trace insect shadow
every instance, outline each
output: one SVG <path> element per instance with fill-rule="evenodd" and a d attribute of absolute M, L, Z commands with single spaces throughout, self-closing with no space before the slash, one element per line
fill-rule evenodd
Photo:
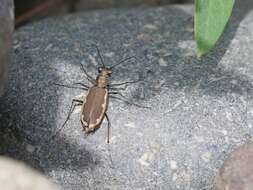
<path fill-rule="evenodd" d="M 96 48 L 98 56 L 100 60 L 100 65 L 98 68 L 98 74 L 96 79 L 89 75 L 81 62 L 79 62 L 82 70 L 86 78 L 91 84 L 91 86 L 81 83 L 75 83 L 72 85 L 60 84 L 54 83 L 55 85 L 63 87 L 75 89 L 80 89 L 88 92 L 84 99 L 73 99 L 66 119 L 59 130 L 53 135 L 53 138 L 64 128 L 74 110 L 77 106 L 81 106 L 81 110 L 80 119 L 83 130 L 85 134 L 89 134 L 93 133 L 98 129 L 99 129 L 104 118 L 105 117 L 108 123 L 107 128 L 107 143 L 109 143 L 109 139 L 110 133 L 111 123 L 107 113 L 108 104 L 109 98 L 117 99 L 118 100 L 136 106 L 140 108 L 151 108 L 149 107 L 137 104 L 129 100 L 123 95 L 121 91 L 127 89 L 128 85 L 142 81 L 142 80 L 129 81 L 120 83 L 110 83 L 109 80 L 110 77 L 114 68 L 121 64 L 131 60 L 136 60 L 138 59 L 134 56 L 129 57 L 121 61 L 110 67 L 106 66 L 101 55 L 98 47 L 93 44 L 92 46 Z"/>

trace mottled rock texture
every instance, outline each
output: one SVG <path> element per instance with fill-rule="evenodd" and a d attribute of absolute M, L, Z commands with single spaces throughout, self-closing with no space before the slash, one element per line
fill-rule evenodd
<path fill-rule="evenodd" d="M 8 72 L 8 68 L 10 65 L 11 60 L 12 40 L 12 34 L 14 26 L 14 19 L 13 0 L 0 0 L 0 50 L 0 95 L 1 97 L 4 91 L 4 86 L 7 80 Z"/>
<path fill-rule="evenodd" d="M 1 100 L 0 108 L 1 112 L 0 121 L 1 153 L 18 158 L 41 170 L 67 190 L 86 189 L 138 189 L 209 190 L 213 189 L 213 179 L 228 154 L 237 147 L 252 138 L 253 130 L 253 45 L 253 0 L 237 1 L 237 3 L 230 21 L 220 41 L 212 53 L 200 59 L 195 57 L 195 48 L 193 36 L 192 6 L 172 6 L 118 10 L 107 10 L 75 14 L 45 20 L 25 26 L 16 31 L 14 39 L 15 57 L 7 92 Z M 151 109 L 145 109 L 123 103 L 114 99 L 110 99 L 108 113 L 112 124 L 110 145 L 106 144 L 107 124 L 105 120 L 100 129 L 93 135 L 85 136 L 82 131 L 79 119 L 80 107 L 77 107 L 66 126 L 54 140 L 49 138 L 60 128 L 67 116 L 72 99 L 85 95 L 86 91 L 65 88 L 54 85 L 54 83 L 69 84 L 80 82 L 90 85 L 82 72 L 80 63 L 82 63 L 89 74 L 95 77 L 97 73 L 98 61 L 96 50 L 88 46 L 94 43 L 98 45 L 104 58 L 105 63 L 110 66 L 127 57 L 134 55 L 139 59 L 135 62 L 123 64 L 115 68 L 110 81 L 114 83 L 141 79 L 143 81 L 129 86 L 123 93 L 130 101 L 151 107 Z"/>

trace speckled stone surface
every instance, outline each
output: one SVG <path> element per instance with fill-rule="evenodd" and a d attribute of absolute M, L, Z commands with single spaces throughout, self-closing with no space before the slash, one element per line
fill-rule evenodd
<path fill-rule="evenodd" d="M 236 5 L 230 22 L 220 42 L 212 53 L 200 60 L 195 57 L 192 24 L 192 6 L 172 6 L 143 9 L 111 10 L 96 12 L 90 12 L 49 19 L 20 28 L 15 34 L 15 61 L 11 73 L 11 79 L 6 96 L 2 98 L 0 106 L 1 114 L 0 121 L 1 153 L 23 160 L 42 171 L 65 189 L 168 189 L 211 190 L 214 177 L 228 154 L 245 141 L 252 139 L 253 129 L 253 63 L 253 32 L 253 3 L 249 0 Z M 106 144 L 106 120 L 95 134 L 87 137 L 82 133 L 79 118 L 79 109 L 75 110 L 70 120 L 57 138 L 50 141 L 50 137 L 64 122 L 72 99 L 84 95 L 84 91 L 64 88 L 53 85 L 54 82 L 68 84 L 76 82 L 88 83 L 79 67 L 81 61 L 92 76 L 97 75 L 97 61 L 96 51 L 87 47 L 93 43 L 98 45 L 107 65 L 112 65 L 126 57 L 134 55 L 138 58 L 137 63 L 123 64 L 114 70 L 112 82 L 127 81 L 143 79 L 143 81 L 130 86 L 123 93 L 134 102 L 152 107 L 150 110 L 129 105 L 110 98 L 108 113 L 112 124 L 110 145 Z M 81 44 L 82 52 L 76 42 Z"/>
<path fill-rule="evenodd" d="M 4 92 L 4 88 L 5 84 L 7 81 L 8 73 L 8 69 L 11 63 L 12 39 L 12 35 L 14 27 L 14 5 L 13 0 L 0 0 L 0 25 L 5 27 L 0 27 L 0 96 L 2 96 Z"/>

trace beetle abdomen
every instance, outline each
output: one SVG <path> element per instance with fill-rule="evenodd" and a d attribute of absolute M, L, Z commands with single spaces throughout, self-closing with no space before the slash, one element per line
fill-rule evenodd
<path fill-rule="evenodd" d="M 107 89 L 95 86 L 90 88 L 86 97 L 84 100 L 83 106 L 81 112 L 81 122 L 86 133 L 93 132 L 100 127 L 102 121 L 106 112 L 108 104 L 108 93 Z"/>

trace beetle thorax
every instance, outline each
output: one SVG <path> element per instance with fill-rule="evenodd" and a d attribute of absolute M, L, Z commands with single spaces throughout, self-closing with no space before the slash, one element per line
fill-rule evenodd
<path fill-rule="evenodd" d="M 96 85 L 99 87 L 103 88 L 107 87 L 109 79 L 109 77 L 107 73 L 101 72 L 98 76 L 96 80 Z"/>

